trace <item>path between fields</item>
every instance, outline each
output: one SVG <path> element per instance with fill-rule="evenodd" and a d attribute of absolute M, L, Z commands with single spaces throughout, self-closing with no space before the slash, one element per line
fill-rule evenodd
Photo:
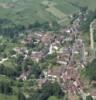
<path fill-rule="evenodd" d="M 0 64 L 2 64 L 10 58 L 7 57 L 5 58 L 3 58 L 0 62 Z M 17 55 L 15 55 L 10 56 L 13 57 Z"/>
<path fill-rule="evenodd" d="M 3 58 L 0 62 L 0 64 L 2 64 L 6 61 L 8 60 L 8 56 L 7 58 Z"/>

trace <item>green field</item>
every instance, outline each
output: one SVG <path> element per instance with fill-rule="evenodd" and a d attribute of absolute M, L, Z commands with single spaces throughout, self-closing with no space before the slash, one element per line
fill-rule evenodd
<path fill-rule="evenodd" d="M 14 95 L 10 96 L 2 94 L 0 94 L 0 100 L 19 100 L 16 98 L 18 97 Z"/>
<path fill-rule="evenodd" d="M 55 7 L 53 6 L 54 7 L 50 7 L 46 9 L 47 11 L 51 13 L 56 17 L 59 19 L 63 19 L 66 15 Z"/>
<path fill-rule="evenodd" d="M 45 0 L 0 0 L 0 18 L 7 18 L 13 21 L 14 23 L 27 25 L 31 23 L 34 23 L 36 21 L 42 22 L 49 21 L 58 21 L 58 17 L 64 16 L 65 15 L 69 15 L 73 13 L 78 11 L 80 9 L 74 5 L 84 6 L 88 6 L 91 10 L 92 8 L 92 10 L 96 8 L 95 3 L 96 5 L 96 0 L 52 0 L 51 6 L 56 6 L 52 8 L 50 9 L 52 9 L 51 13 L 49 12 L 50 8 L 49 7 L 48 11 L 44 10 L 46 9 L 46 6 L 43 5 L 42 2 L 46 4 L 47 3 L 49 3 Z"/>

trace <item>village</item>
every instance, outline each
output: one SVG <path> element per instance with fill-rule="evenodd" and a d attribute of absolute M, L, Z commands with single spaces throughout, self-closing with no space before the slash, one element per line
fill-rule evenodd
<path fill-rule="evenodd" d="M 96 0 L 39 0 L 0 0 L 0 100 L 96 100 Z"/>
<path fill-rule="evenodd" d="M 52 82 L 56 81 L 60 84 L 61 88 L 64 92 L 68 94 L 68 100 L 77 100 L 75 96 L 78 94 L 79 95 L 84 99 L 82 100 L 86 100 L 86 96 L 90 95 L 92 96 L 94 100 L 96 100 L 96 90 L 91 91 L 91 93 L 89 92 L 83 91 L 87 88 L 85 83 L 84 82 L 81 78 L 80 73 L 80 71 L 86 67 L 87 63 L 94 59 L 94 56 L 90 54 L 85 45 L 84 41 L 82 37 L 82 34 L 80 30 L 80 24 L 83 19 L 85 19 L 86 18 L 82 17 L 82 13 L 79 13 L 79 16 L 73 21 L 72 25 L 71 25 L 60 30 L 58 34 L 56 32 L 56 34 L 50 31 L 46 32 L 40 31 L 42 32 L 29 32 L 29 34 L 21 40 L 21 44 L 25 45 L 23 47 L 19 47 L 13 48 L 13 51 L 17 54 L 10 56 L 14 58 L 18 54 L 20 54 L 24 56 L 24 60 L 26 60 L 28 58 L 35 62 L 39 64 L 39 63 L 49 55 L 53 55 L 54 54 L 56 55 L 55 59 L 56 63 L 55 67 L 49 66 L 49 68 L 43 70 L 40 76 L 37 80 L 39 88 L 41 88 L 43 84 L 47 81 L 51 81 Z M 26 72 L 23 68 L 23 70 L 20 76 L 15 79 L 25 81 L 31 73 L 31 66 L 27 65 L 28 69 Z M 92 50 L 94 50 L 93 36 L 91 31 L 90 39 L 91 45 Z M 34 50 L 30 50 L 31 45 L 32 46 L 36 46 L 36 49 L 38 46 L 38 50 L 37 51 L 34 47 Z M 9 59 L 7 58 L 0 60 L 0 63 L 2 63 L 7 60 Z M 89 61 L 88 57 L 89 59 L 91 55 L 91 59 Z M 92 32 L 92 29 L 91 30 Z"/>

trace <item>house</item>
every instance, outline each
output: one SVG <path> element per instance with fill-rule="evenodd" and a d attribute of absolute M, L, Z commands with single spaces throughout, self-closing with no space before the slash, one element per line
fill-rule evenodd
<path fill-rule="evenodd" d="M 72 67 L 68 68 L 66 68 L 66 71 L 62 74 L 63 78 L 63 81 L 70 80 L 76 80 L 77 76 L 78 78 L 78 74 L 77 70 Z"/>
<path fill-rule="evenodd" d="M 26 41 L 32 41 L 33 37 L 33 34 L 28 34 L 27 39 L 26 37 Z"/>
<path fill-rule="evenodd" d="M 53 34 L 48 32 L 49 33 L 44 34 L 41 39 L 41 42 L 46 45 L 47 45 L 51 44 L 54 40 L 54 35 Z"/>
<path fill-rule="evenodd" d="M 38 32 L 34 32 L 36 33 L 29 34 L 25 40 L 27 44 L 29 44 L 33 42 L 34 43 L 39 43 L 42 35 L 38 35 L 40 34 Z"/>
<path fill-rule="evenodd" d="M 37 80 L 38 86 L 41 90 L 43 84 L 46 82 L 46 79 L 39 79 Z"/>
<path fill-rule="evenodd" d="M 68 100 L 78 100 L 79 99 L 77 95 L 75 94 L 73 95 L 72 91 L 68 90 Z"/>
<path fill-rule="evenodd" d="M 62 78 L 62 74 L 65 70 L 65 66 L 60 66 L 52 68 L 47 71 L 43 71 L 43 73 L 46 79 L 54 81 L 57 80 L 58 81 Z"/>
<path fill-rule="evenodd" d="M 96 87 L 96 80 L 92 80 L 91 83 L 92 86 L 95 87 Z"/>
<path fill-rule="evenodd" d="M 20 48 L 18 47 L 13 49 L 16 53 L 21 54 L 26 53 L 24 54 L 28 54 L 28 52 L 27 48 L 23 47 Z"/>
<path fill-rule="evenodd" d="M 44 58 L 44 56 L 43 52 L 32 52 L 31 55 L 31 59 L 36 62 L 38 63 L 38 62 Z"/>
<path fill-rule="evenodd" d="M 73 81 L 71 80 L 67 80 L 65 87 L 65 88 L 67 91 L 72 93 L 72 95 L 75 95 L 77 91 L 77 88 L 73 85 Z"/>
<path fill-rule="evenodd" d="M 34 32 L 34 38 L 42 38 L 42 36 L 46 33 L 42 32 Z"/>
<path fill-rule="evenodd" d="M 70 55 L 71 54 L 59 53 L 57 55 L 57 62 L 58 64 L 62 64 L 67 65 L 69 61 Z"/>
<path fill-rule="evenodd" d="M 45 57 L 48 53 L 49 51 L 49 46 L 46 46 L 45 48 L 44 46 L 40 52 L 42 52 Z"/>
<path fill-rule="evenodd" d="M 26 66 L 28 67 L 28 71 L 23 71 L 20 76 L 15 79 L 20 80 L 24 81 L 27 80 L 28 76 L 31 74 L 32 70 L 31 71 L 31 66 Z"/>
<path fill-rule="evenodd" d="M 79 89 L 79 88 L 83 89 L 83 85 L 84 85 L 82 81 L 81 82 L 80 78 L 77 78 L 73 83 L 74 86 Z"/>
<path fill-rule="evenodd" d="M 72 41 L 72 37 L 68 37 L 64 39 L 65 42 L 69 42 Z"/>
<path fill-rule="evenodd" d="M 34 43 L 38 43 L 42 41 L 41 40 L 45 33 L 43 32 L 34 32 L 34 36 L 33 37 L 35 41 Z"/>
<path fill-rule="evenodd" d="M 67 84 L 65 86 L 67 87 L 65 87 L 67 91 L 72 91 L 70 92 L 74 94 L 73 95 L 77 93 L 78 92 L 79 94 L 80 90 L 82 90 L 84 86 L 84 85 L 81 79 L 80 80 L 80 76 L 78 70 L 72 66 L 70 66 L 66 68 L 66 70 L 62 75 L 63 82 Z"/>
<path fill-rule="evenodd" d="M 17 52 L 15 53 L 20 53 L 21 55 L 21 51 L 19 47 L 15 48 L 13 48 L 13 51 Z"/>
<path fill-rule="evenodd" d="M 90 92 L 92 93 L 90 93 L 93 99 L 94 100 L 96 100 L 96 89 L 92 91 Z"/>
<path fill-rule="evenodd" d="M 55 37 L 55 42 L 58 43 L 62 43 L 63 39 L 64 41 L 65 35 L 64 33 L 59 33 L 61 34 L 56 34 Z"/>
<path fill-rule="evenodd" d="M 49 52 L 48 54 L 53 54 L 54 52 L 58 52 L 60 47 L 60 43 L 57 43 L 55 42 L 51 44 L 50 43 Z"/>
<path fill-rule="evenodd" d="M 28 78 L 27 77 L 25 73 L 23 73 L 17 78 L 15 79 L 24 81 Z"/>
<path fill-rule="evenodd" d="M 23 80 L 22 81 L 28 80 L 27 79 L 31 72 L 31 70 L 30 70 L 26 72 L 23 72 L 20 76 L 15 79 L 19 80 Z"/>

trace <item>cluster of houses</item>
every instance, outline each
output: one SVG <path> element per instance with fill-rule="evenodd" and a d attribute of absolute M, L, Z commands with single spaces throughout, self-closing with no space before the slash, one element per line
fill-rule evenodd
<path fill-rule="evenodd" d="M 86 53 L 83 41 L 80 36 L 79 25 L 81 20 L 79 19 L 81 18 L 77 18 L 73 23 L 72 26 L 63 29 L 62 28 L 58 34 L 52 33 L 54 32 L 33 32 L 28 34 L 27 36 L 21 43 L 25 44 L 25 45 L 33 43 L 38 46 L 39 42 L 40 43 L 44 46 L 39 50 L 35 51 L 31 51 L 30 55 L 27 47 L 19 48 L 15 48 L 14 51 L 20 54 L 24 54 L 25 56 L 25 60 L 27 57 L 31 57 L 29 58 L 33 60 L 32 61 L 39 63 L 42 59 L 46 58 L 47 55 L 52 55 L 50 54 L 56 53 L 57 56 L 56 59 L 57 66 L 56 66 L 52 68 L 46 69 L 48 70 L 43 70 L 42 73 L 44 76 L 44 78 L 39 80 L 40 86 L 47 80 L 53 81 L 51 82 L 57 81 L 59 82 L 62 88 L 64 88 L 65 91 L 68 92 L 72 93 L 72 95 L 79 93 L 84 90 L 84 84 L 82 80 L 80 78 L 79 68 L 85 68 L 85 65 L 87 53 Z M 24 72 L 18 79 L 20 78 L 21 79 L 26 80 L 29 72 L 27 73 Z M 96 100 L 96 90 L 93 95 L 93 93 L 91 94 L 94 99 L 95 100 Z"/>

